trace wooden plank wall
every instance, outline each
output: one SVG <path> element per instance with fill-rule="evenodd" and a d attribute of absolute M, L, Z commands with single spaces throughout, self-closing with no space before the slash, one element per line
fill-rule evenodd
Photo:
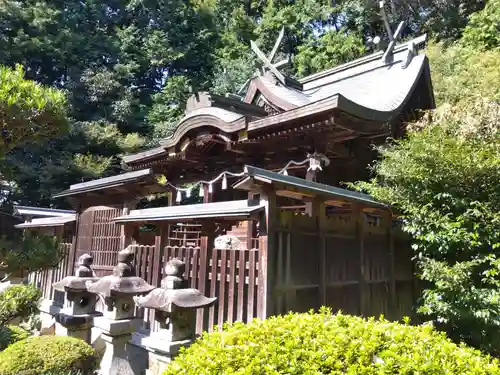
<path fill-rule="evenodd" d="M 276 313 L 299 312 L 322 306 L 329 306 L 335 311 L 341 310 L 346 313 L 367 316 L 378 316 L 382 314 L 391 319 L 398 319 L 406 315 L 411 315 L 415 299 L 413 269 L 410 245 L 389 217 L 374 217 L 358 211 L 354 213 L 334 215 L 318 220 L 305 214 L 282 210 L 279 214 L 280 227 L 277 233 L 277 261 L 276 307 Z"/>

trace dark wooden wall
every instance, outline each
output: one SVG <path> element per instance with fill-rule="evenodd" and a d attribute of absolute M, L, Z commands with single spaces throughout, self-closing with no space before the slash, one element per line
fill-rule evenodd
<path fill-rule="evenodd" d="M 281 210 L 277 213 L 279 226 L 276 232 L 276 267 L 273 271 L 277 274 L 276 283 L 273 289 L 276 296 L 273 312 L 279 314 L 291 311 L 301 312 L 322 306 L 329 306 L 335 311 L 341 310 L 346 313 L 367 316 L 378 316 L 382 314 L 390 319 L 399 319 L 404 316 L 412 314 L 412 309 L 415 298 L 415 286 L 411 250 L 409 243 L 389 216 L 373 216 L 356 209 L 352 212 L 326 216 L 323 209 L 318 217 L 311 217 L 303 213 Z"/>

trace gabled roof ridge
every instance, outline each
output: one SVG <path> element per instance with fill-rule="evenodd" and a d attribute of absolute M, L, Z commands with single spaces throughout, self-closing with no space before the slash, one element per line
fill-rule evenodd
<path fill-rule="evenodd" d="M 340 65 L 333 68 L 318 72 L 303 78 L 298 81 L 304 83 L 308 83 L 327 76 L 361 65 L 371 62 L 378 59 L 381 59 L 385 51 L 379 51 L 374 53 L 346 63 Z M 419 46 L 427 41 L 427 34 L 423 35 L 413 39 L 397 45 L 394 49 L 393 54 L 403 51 L 408 45 L 408 44 L 413 42 L 415 46 Z M 389 64 L 381 63 L 384 65 L 391 65 Z"/>

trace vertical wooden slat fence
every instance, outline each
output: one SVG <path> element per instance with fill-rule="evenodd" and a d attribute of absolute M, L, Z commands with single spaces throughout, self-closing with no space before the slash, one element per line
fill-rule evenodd
<path fill-rule="evenodd" d="M 41 290 L 43 299 L 53 300 L 61 305 L 64 303 L 64 293 L 52 290 L 52 284 L 60 280 L 69 275 L 72 268 L 69 264 L 70 254 L 72 247 L 72 243 L 62 243 L 61 246 L 65 256 L 56 268 L 45 270 L 29 274 L 28 281 Z"/>
<path fill-rule="evenodd" d="M 161 279 L 165 277 L 164 268 L 166 263 L 175 258 L 181 259 L 186 265 L 185 277 L 189 287 L 199 289 L 208 296 L 215 296 L 219 298 L 217 304 L 204 313 L 198 314 L 197 332 L 204 330 L 212 331 L 215 325 L 221 326 L 225 322 L 248 321 L 256 317 L 262 317 L 257 310 L 259 265 L 259 249 L 225 250 L 215 248 L 205 253 L 207 257 L 200 257 L 204 250 L 200 247 L 172 246 L 164 246 L 158 255 L 160 260 L 158 267 L 152 267 L 156 250 L 155 246 L 139 245 L 131 245 L 136 255 L 136 268 L 138 275 L 154 286 L 159 287 Z M 154 330 L 159 329 L 154 321 L 153 311 L 146 311 L 138 310 L 138 314 L 144 318 L 144 328 Z M 158 280 L 155 284 L 154 280 Z"/>
<path fill-rule="evenodd" d="M 205 330 L 212 331 L 215 324 L 221 328 L 222 324 L 226 322 L 231 323 L 235 321 L 240 321 L 247 322 L 257 317 L 263 317 L 262 313 L 257 311 L 258 299 L 259 271 L 259 249 L 254 249 L 232 250 L 218 249 L 214 248 L 208 262 L 209 271 L 208 276 L 208 283 L 209 295 L 218 297 L 218 303 L 210 308 L 208 314 L 208 321 L 203 322 Z"/>

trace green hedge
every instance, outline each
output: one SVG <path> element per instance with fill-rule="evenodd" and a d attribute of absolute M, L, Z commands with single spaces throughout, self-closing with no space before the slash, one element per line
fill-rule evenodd
<path fill-rule="evenodd" d="M 24 329 L 18 326 L 12 326 L 0 326 L 0 352 L 6 348 L 10 345 L 16 342 L 20 341 L 29 337 L 30 333 Z"/>
<path fill-rule="evenodd" d="M 16 318 L 26 319 L 33 315 L 38 313 L 38 307 L 41 297 L 41 291 L 33 285 L 14 285 L 9 287 L 0 293 L 0 326 L 5 326 L 12 320 Z"/>
<path fill-rule="evenodd" d="M 0 353 L 0 375 L 22 375 L 61 374 L 78 373 L 82 375 L 93 375 L 97 368 L 97 355 L 91 346 L 81 340 L 73 338 L 61 336 L 34 336 L 13 344 Z"/>
<path fill-rule="evenodd" d="M 262 321 L 257 320 L 247 324 L 237 323 L 221 332 L 206 334 L 186 350 L 182 350 L 178 357 L 174 360 L 164 375 L 211 375 L 228 374 L 251 375 L 257 374 L 318 375 L 322 374 L 373 375 L 407 374 L 458 375 L 500 374 L 499 361 L 468 347 L 458 346 L 430 326 L 411 326 L 406 324 L 392 323 L 385 320 L 365 319 L 340 314 L 334 315 L 324 309 L 321 313 L 291 314 Z"/>

